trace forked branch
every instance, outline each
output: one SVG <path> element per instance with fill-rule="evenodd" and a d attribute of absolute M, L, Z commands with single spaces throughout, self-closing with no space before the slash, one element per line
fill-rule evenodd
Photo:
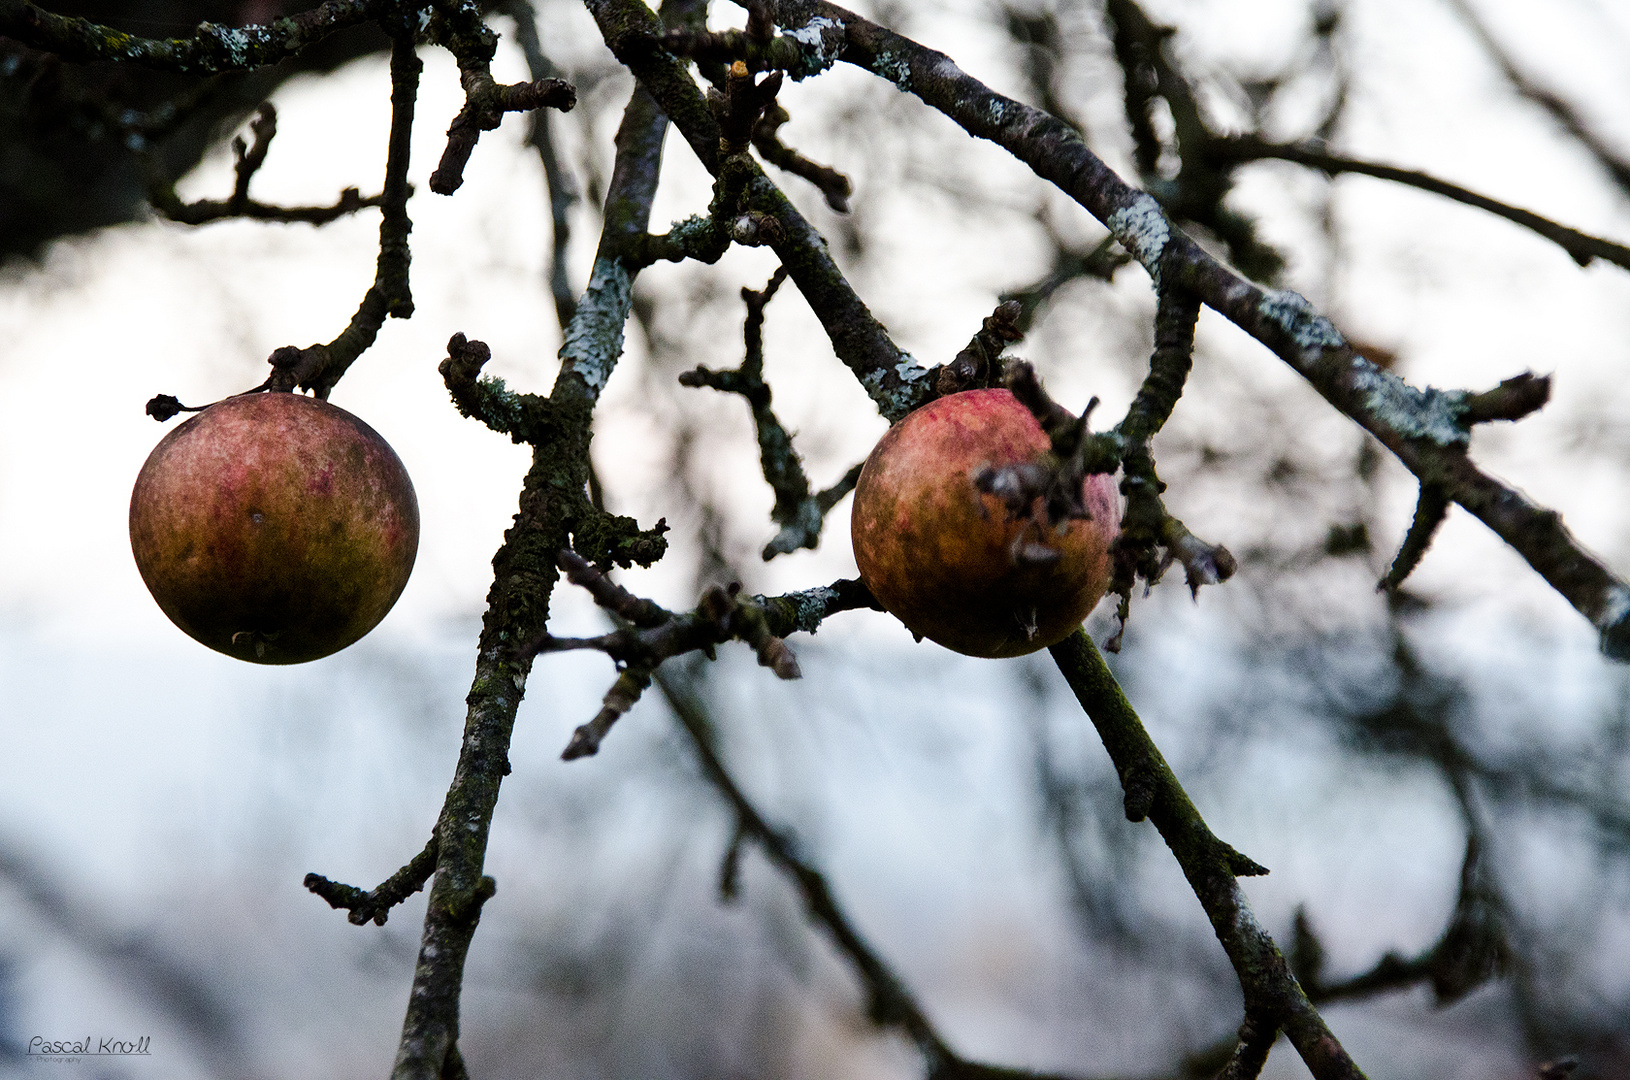
<path fill-rule="evenodd" d="M 287 207 L 259 202 L 249 197 L 250 182 L 265 160 L 276 129 L 276 110 L 269 101 L 259 107 L 256 118 L 250 124 L 251 141 L 247 142 L 240 136 L 233 139 L 235 159 L 235 184 L 231 196 L 224 200 L 199 200 L 189 203 L 182 203 L 172 185 L 154 187 L 149 193 L 149 202 L 168 219 L 182 224 L 195 225 L 236 218 L 266 221 L 293 222 L 322 225 L 367 207 L 382 206 L 383 195 L 362 197 L 356 187 L 346 187 L 332 206 L 307 206 Z"/>
<path fill-rule="evenodd" d="M 763 290 L 740 290 L 748 311 L 744 324 L 744 362 L 737 368 L 718 372 L 702 365 L 679 376 L 680 385 L 737 393 L 747 399 L 752 412 L 759 446 L 762 472 L 777 497 L 770 517 L 781 528 L 761 552 L 763 560 L 804 548 L 817 547 L 827 513 L 855 486 L 861 469 L 857 463 L 837 483 L 822 491 L 812 492 L 802 461 L 792 444 L 792 438 L 771 407 L 772 391 L 763 378 L 763 311 L 787 275 L 784 267 L 778 267 Z"/>
<path fill-rule="evenodd" d="M 331 880 L 315 873 L 306 874 L 304 887 L 329 903 L 331 908 L 348 910 L 348 921 L 359 926 L 371 922 L 384 926 L 390 909 L 422 889 L 436 868 L 438 840 L 433 835 L 423 850 L 405 865 L 374 889 L 364 890 Z"/>

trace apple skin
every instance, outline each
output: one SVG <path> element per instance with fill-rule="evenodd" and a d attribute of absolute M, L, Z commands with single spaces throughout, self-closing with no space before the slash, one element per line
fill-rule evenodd
<path fill-rule="evenodd" d="M 935 400 L 904 417 L 883 436 L 864 464 L 856 487 L 851 522 L 854 551 L 861 576 L 883 607 L 914 632 L 962 654 L 983 657 L 1017 657 L 1052 645 L 1074 632 L 1103 596 L 1111 579 L 1110 546 L 1120 529 L 1120 501 L 1114 480 L 1109 475 L 1088 475 L 1082 489 L 1091 520 L 1070 520 L 1061 531 L 1010 515 L 996 497 L 977 490 L 973 477 L 985 466 L 1002 467 L 1038 459 L 1051 445 L 1036 418 L 1006 389 L 964 391 Z M 1021 536 L 1057 549 L 1062 557 L 1048 565 L 1017 565 L 1011 554 Z M 1033 613 L 1035 633 L 1026 632 Z"/>
<path fill-rule="evenodd" d="M 412 483 L 394 451 L 371 427 L 341 408 L 297 393 L 263 392 L 226 399 L 180 425 L 156 445 L 137 478 L 130 505 L 130 542 L 140 574 L 161 609 L 185 633 L 212 649 L 243 660 L 269 664 L 297 664 L 332 654 L 361 638 L 388 613 L 409 579 L 418 546 L 419 514 Z"/>

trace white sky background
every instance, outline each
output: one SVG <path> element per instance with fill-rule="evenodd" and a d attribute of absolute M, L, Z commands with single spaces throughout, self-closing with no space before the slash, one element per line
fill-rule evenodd
<path fill-rule="evenodd" d="M 414 578 L 387 621 L 352 651 L 296 669 L 250 667 L 204 650 L 167 623 L 136 576 L 125 529 L 130 483 L 163 429 L 141 413 L 153 393 L 202 404 L 260 382 L 271 349 L 332 339 L 372 279 L 378 216 L 369 211 L 327 227 L 139 224 L 69 241 L 0 280 L 0 841 L 28 852 L 90 912 L 179 948 L 261 1017 L 248 1041 L 257 1074 L 337 1076 L 386 1068 L 401 1018 L 422 899 L 380 929 L 355 929 L 298 886 L 308 869 L 371 887 L 423 844 L 452 769 L 490 557 L 512 513 L 527 453 L 453 411 L 435 368 L 453 331 L 487 341 L 512 388 L 547 391 L 559 338 L 542 275 L 548 228 L 540 171 L 517 118 L 482 139 L 456 197 L 433 196 L 425 185 L 460 97 L 447 55 L 426 49 L 413 159 L 413 320 L 391 322 L 332 395 L 391 441 L 415 480 L 425 524 Z M 842 615 L 801 648 L 807 680 L 788 689 L 737 663 L 742 766 L 780 817 L 796 823 L 875 943 L 902 966 L 956 1045 L 1009 1063 L 1142 1070 L 1160 1042 L 1128 1015 L 1112 1033 L 1077 1031 L 1076 1012 L 1102 1006 L 1101 974 L 1056 943 L 1072 931 L 1035 822 L 1008 668 L 917 645 L 881 615 Z M 545 928 L 594 955 L 631 924 L 668 943 L 654 967 L 692 970 L 686 949 L 735 959 L 738 937 L 772 958 L 752 975 L 804 1010 L 783 1028 L 798 1068 L 910 1075 L 911 1059 L 852 1026 L 852 983 L 760 866 L 749 871 L 750 913 L 715 910 L 707 878 L 728 834 L 726 817 L 685 772 L 650 782 L 652 769 L 685 755 L 653 701 L 624 719 L 599 758 L 567 767 L 554 759 L 572 727 L 591 716 L 611 676 L 601 657 L 542 661 L 523 707 L 490 862 L 501 884 L 472 956 L 468 1022 L 494 1072 L 580 1038 L 608 1074 L 666 1073 L 637 1050 L 600 1050 L 580 1024 L 510 1031 L 532 1001 L 512 963 Z M 1621 373 L 1630 359 L 1630 273 L 1600 264 L 1582 270 L 1547 242 L 1477 211 L 1359 177 L 1335 186 L 1344 260 L 1334 293 L 1317 259 L 1294 260 L 1285 283 L 1310 295 L 1353 337 L 1398 351 L 1412 383 L 1481 389 L 1527 368 L 1557 373 L 1546 412 L 1473 439 L 1477 460 L 1564 515 L 1584 543 L 1630 574 L 1624 498 L 1630 427 Z M 1442 794 L 1420 777 L 1335 777 L 1317 735 L 1231 765 L 1252 784 L 1208 782 L 1203 808 L 1222 835 L 1275 870 L 1249 887 L 1274 933 L 1310 897 L 1341 971 L 1430 943 L 1451 900 L 1461 841 Z M 1443 5 L 1412 0 L 1353 0 L 1347 42 L 1358 79 L 1339 150 L 1425 170 L 1608 238 L 1630 240 L 1630 207 L 1537 110 L 1516 100 Z M 1027 220 L 1029 173 L 986 145 L 965 143 L 987 212 L 906 183 L 919 161 L 845 161 L 842 147 L 868 138 L 820 112 L 871 77 L 845 70 L 786 89 L 789 144 L 853 173 L 859 215 L 898 224 L 855 284 L 905 348 L 930 365 L 960 349 L 1001 290 L 1035 279 L 1045 254 Z M 1512 723 L 1575 731 L 1610 685 L 1587 624 L 1477 522 L 1456 511 L 1416 576 L 1419 590 L 1455 602 L 1435 641 L 1511 702 Z M 682 513 L 666 474 L 676 399 L 708 423 L 703 450 L 733 449 L 709 474 L 749 554 L 773 533 L 742 401 L 655 380 L 634 328 L 601 410 L 595 453 L 615 508 L 649 522 Z M 280 90 L 278 135 L 253 190 L 263 201 L 326 203 L 344 186 L 378 188 L 388 119 L 388 76 L 378 57 Z M 1519 59 L 1630 155 L 1630 13 L 1605 2 L 1478 3 Z M 883 429 L 790 285 L 768 310 L 768 375 L 815 484 L 830 484 Z M 1229 688 L 1240 643 L 1214 589 L 1193 609 L 1174 581 L 1143 606 L 1135 700 L 1178 767 L 1217 771 L 1183 742 L 1185 709 Z M 1019 352 L 1037 360 L 1066 404 L 1101 394 L 1104 423 L 1121 416 L 1146 360 L 1122 313 L 1154 308 L 1146 277 L 1130 268 L 1108 289 L 1066 291 Z M 0 889 L 0 956 L 13 958 L 29 1032 L 163 1024 L 111 974 Z M 1358 439 L 1265 351 L 1208 314 L 1195 380 L 1173 428 L 1249 448 L 1252 414 L 1208 412 L 1204 386 L 1245 386 L 1275 400 L 1308 398 L 1309 451 L 1349 456 Z M 1192 70 L 1276 65 L 1303 24 L 1299 3 L 1190 2 L 1150 5 L 1179 26 Z M 1389 1075 L 1443 1075 L 1459 1019 L 1415 1040 L 1407 1009 L 1382 1010 L 1344 1025 L 1355 1053 L 1386 1055 Z M 1315 184 L 1286 165 L 1248 170 L 1235 203 L 1263 214 L 1267 240 L 1309 254 Z M 1006 93 L 1018 93 L 1009 50 L 967 12 L 912 19 L 906 30 Z M 1196 533 L 1234 546 L 1263 533 L 1267 513 L 1240 483 L 1168 496 Z M 779 592 L 853 575 L 844 501 L 820 550 L 748 567 L 750 589 Z M 711 279 L 722 294 L 764 283 L 772 256 L 736 249 L 714 268 L 652 267 L 641 284 L 666 296 Z M 1110 66 L 1071 73 L 1095 145 L 1128 171 Z M 675 137 L 653 228 L 703 208 L 706 179 Z M 712 349 L 687 363 L 738 362 L 740 306 L 705 309 Z M 695 601 L 686 561 L 627 582 L 672 607 Z M 217 197 L 231 188 L 224 150 L 187 181 L 184 197 Z M 205 1075 L 174 1031 L 149 1076 Z M 1372 575 L 1325 586 L 1333 618 L 1366 601 Z M 596 626 L 591 606 L 562 586 L 555 605 L 568 630 Z M 1395 482 L 1384 548 L 1403 535 L 1414 491 Z M 584 281 L 595 232 L 579 211 L 572 280 Z M 808 186 L 786 177 L 782 187 L 818 221 L 832 220 Z M 556 4 L 547 14 L 555 39 L 586 22 L 581 9 Z M 639 980 L 603 1024 L 642 1022 Z M 506 82 L 526 78 L 507 35 L 493 73 Z M 1165 863 L 1145 875 L 1196 910 Z M 1060 202 L 1066 229 L 1095 238 L 1100 228 Z M 598 134 L 602 169 L 625 88 Z M 685 841 L 671 837 L 676 805 L 698 823 Z M 1314 514 L 1281 527 L 1323 532 Z M 1298 1075 L 1282 1048 L 1273 1075 Z"/>

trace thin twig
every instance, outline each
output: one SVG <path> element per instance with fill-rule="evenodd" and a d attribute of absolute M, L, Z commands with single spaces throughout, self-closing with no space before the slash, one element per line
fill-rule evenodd
<path fill-rule="evenodd" d="M 1378 591 L 1396 590 L 1416 567 L 1424 555 L 1439 527 L 1446 518 L 1450 503 L 1447 493 L 1438 485 L 1424 482 L 1420 486 L 1418 502 L 1411 525 L 1390 567 L 1377 586 Z"/>
<path fill-rule="evenodd" d="M 268 384 L 272 390 L 290 391 L 298 387 L 324 399 L 354 361 L 373 344 L 386 318 L 410 318 L 414 308 L 409 281 L 410 250 L 408 240 L 412 225 L 405 205 L 412 192 L 407 182 L 413 118 L 422 63 L 416 55 L 412 30 L 404 26 L 394 27 L 390 67 L 392 114 L 387 152 L 386 174 L 381 196 L 382 215 L 375 279 L 346 328 L 332 342 L 301 348 L 285 346 L 273 351 L 269 361 L 274 370 Z"/>
<path fill-rule="evenodd" d="M 681 386 L 704 387 L 742 395 L 750 405 L 759 446 L 762 473 L 776 495 L 770 518 L 781 528 L 760 553 L 765 561 L 802 548 L 813 549 L 818 545 L 826 513 L 856 485 L 860 465 L 851 468 L 834 486 L 813 493 L 790 434 L 772 409 L 772 390 L 763 378 L 764 356 L 762 330 L 765 308 L 786 277 L 785 267 L 778 267 L 762 290 L 741 289 L 741 296 L 748 310 L 744 323 L 744 360 L 738 368 L 718 372 L 702 365 L 679 376 Z"/>
<path fill-rule="evenodd" d="M 1562 247 L 1581 267 L 1598 258 L 1630 270 L 1630 247 L 1565 226 L 1533 212 L 1497 200 L 1423 172 L 1331 153 L 1316 145 L 1305 143 L 1275 143 L 1252 134 L 1217 138 L 1208 151 L 1221 160 L 1237 163 L 1265 160 L 1281 160 L 1311 167 L 1330 175 L 1350 174 L 1370 176 L 1426 191 L 1483 210 L 1524 227 Z"/>
<path fill-rule="evenodd" d="M 754 129 L 752 139 L 754 147 L 766 162 L 809 181 L 821 191 L 829 208 L 838 213 L 848 213 L 850 208 L 848 201 L 853 192 L 851 181 L 841 172 L 807 158 L 781 141 L 778 129 L 791 119 L 784 107 L 777 104 L 767 110 Z"/>
<path fill-rule="evenodd" d="M 568 256 L 571 230 L 569 213 L 580 197 L 570 169 L 561 162 L 555 147 L 551 109 L 539 109 L 531 112 L 532 124 L 528 139 L 538 152 L 549 198 L 551 219 L 551 252 L 547 275 L 560 327 L 564 331 L 575 311 L 576 297 L 568 277 Z M 500 8 L 507 11 L 516 22 L 516 36 L 534 81 L 557 77 L 560 73 L 544 51 L 538 35 L 535 10 L 530 0 L 507 0 Z"/>
<path fill-rule="evenodd" d="M 276 112 L 271 103 L 265 102 L 259 108 L 257 117 L 250 125 L 253 142 L 247 145 L 241 137 L 234 138 L 235 166 L 235 183 L 232 195 L 226 200 L 199 200 L 184 204 L 176 194 L 173 184 L 156 186 L 149 194 L 149 201 L 166 219 L 183 224 L 196 225 L 236 218 L 322 225 L 362 209 L 383 204 L 383 194 L 363 198 L 356 187 L 346 187 L 332 206 L 287 207 L 259 202 L 248 197 L 251 179 L 263 164 L 276 130 Z"/>
<path fill-rule="evenodd" d="M 852 370 L 885 417 L 893 421 L 933 395 L 926 369 L 896 345 L 844 277 L 831 256 L 828 244 L 755 164 L 750 163 L 747 192 L 753 208 L 777 220 L 779 235 L 770 243 L 828 334 L 838 358 Z M 659 102 L 704 166 L 717 175 L 721 168 L 720 127 L 682 61 L 661 46 L 664 31 L 644 5 L 632 0 L 587 0 L 608 46 Z M 799 56 L 795 42 L 781 34 L 767 44 Z M 791 70 L 793 79 L 815 71 Z"/>
<path fill-rule="evenodd" d="M 423 888 L 436 866 L 438 842 L 434 834 L 422 851 L 373 890 L 363 890 L 331 880 L 315 873 L 307 874 L 303 883 L 306 888 L 329 903 L 332 908 L 348 910 L 348 921 L 359 926 L 371 921 L 378 925 L 385 925 L 389 910 Z"/>
<path fill-rule="evenodd" d="M 1113 25 L 1116 54 L 1124 72 L 1126 112 L 1134 134 L 1137 161 L 1143 182 L 1170 215 L 1205 226 L 1228 246 L 1230 261 L 1253 279 L 1273 281 L 1284 267 L 1284 256 L 1259 238 L 1255 221 L 1227 204 L 1234 180 L 1221 161 L 1210 152 L 1215 138 L 1197 93 L 1166 52 L 1174 29 L 1155 23 L 1135 0 L 1107 0 L 1106 11 Z M 1157 97 L 1164 101 L 1172 120 L 1180 168 L 1175 179 L 1165 180 L 1159 170 L 1162 146 L 1150 113 Z"/>

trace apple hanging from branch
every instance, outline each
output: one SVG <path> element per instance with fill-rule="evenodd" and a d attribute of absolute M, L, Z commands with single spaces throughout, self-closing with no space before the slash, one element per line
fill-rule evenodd
<path fill-rule="evenodd" d="M 418 546 L 419 514 L 413 487 L 400 460 L 384 439 L 360 419 L 324 401 L 294 393 L 266 392 L 240 395 L 211 406 L 169 433 L 150 454 L 136 481 L 130 507 L 131 546 L 143 580 L 165 614 L 188 635 L 215 650 L 240 659 L 269 664 L 294 664 L 320 658 L 352 644 L 375 626 L 393 606 L 409 578 Z"/>
<path fill-rule="evenodd" d="M 885 434 L 864 463 L 855 492 L 851 530 L 860 575 L 883 606 L 916 634 L 967 655 L 993 658 L 1022 655 L 1053 645 L 1074 631 L 1102 598 L 1111 580 L 1110 546 L 1120 530 L 1120 498 L 1111 475 L 1087 474 L 1080 495 L 1088 517 L 1051 521 L 1039 497 L 1019 514 L 982 480 L 1009 468 L 1031 468 L 1051 451 L 1051 443 L 1034 415 L 1007 389 L 975 389 L 941 397 L 907 415 Z"/>

